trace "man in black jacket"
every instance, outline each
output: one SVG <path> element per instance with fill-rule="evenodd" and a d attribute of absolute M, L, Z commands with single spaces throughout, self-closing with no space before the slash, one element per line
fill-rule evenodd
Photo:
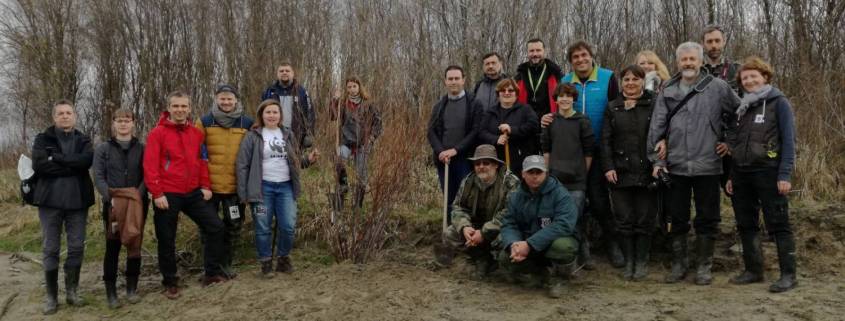
<path fill-rule="evenodd" d="M 52 113 L 54 124 L 36 137 L 32 150 L 33 165 L 37 181 L 34 194 L 34 204 L 38 207 L 42 233 L 43 264 L 45 272 L 47 295 L 43 314 L 54 314 L 57 309 L 58 281 L 58 269 L 61 245 L 62 226 L 67 236 L 67 258 L 64 266 L 65 274 L 67 304 L 78 306 L 84 304 L 77 291 L 81 267 L 83 261 L 87 219 L 87 210 L 94 202 L 93 186 L 88 172 L 93 160 L 93 149 L 89 137 L 74 128 L 76 121 L 76 114 L 72 101 L 60 100 L 54 104 Z"/>
<path fill-rule="evenodd" d="M 448 92 L 434 105 L 429 124 L 427 137 L 431 145 L 441 187 L 441 189 L 444 185 L 446 163 L 449 167 L 448 178 L 448 214 L 447 218 L 450 222 L 452 204 L 456 195 L 461 182 L 472 170 L 471 164 L 467 158 L 470 152 L 474 150 L 476 137 L 481 116 L 480 108 L 475 102 L 473 96 L 464 90 L 465 79 L 464 70 L 459 66 L 452 65 L 446 68 L 445 75 L 445 84 Z"/>

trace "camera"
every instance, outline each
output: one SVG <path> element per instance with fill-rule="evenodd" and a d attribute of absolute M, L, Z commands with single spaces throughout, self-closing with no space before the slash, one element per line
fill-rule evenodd
<path fill-rule="evenodd" d="M 672 183 L 671 178 L 665 170 L 659 170 L 657 173 L 657 178 L 647 185 L 648 190 L 655 190 L 659 188 L 670 188 Z"/>

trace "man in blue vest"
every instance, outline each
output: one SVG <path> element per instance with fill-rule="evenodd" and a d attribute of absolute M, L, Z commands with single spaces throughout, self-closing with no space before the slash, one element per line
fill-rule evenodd
<path fill-rule="evenodd" d="M 603 123 L 603 115 L 609 101 L 614 100 L 619 93 L 617 79 L 611 70 L 599 67 L 593 60 L 594 54 L 592 46 L 584 41 L 577 41 L 569 46 L 567 50 L 567 57 L 573 70 L 561 79 L 561 83 L 570 83 L 575 87 L 579 94 L 573 105 L 575 109 L 588 117 L 592 126 L 594 136 L 597 140 L 595 146 L 598 146 Z M 616 238 L 615 222 L 611 211 L 607 183 L 599 166 L 590 166 L 588 170 L 587 191 L 589 213 L 599 222 L 602 227 L 606 242 L 610 261 L 613 266 L 619 268 L 624 266 L 624 259 Z M 579 232 L 581 239 L 579 253 L 579 259 L 586 269 L 592 269 L 593 265 L 589 252 L 589 247 L 585 233 L 586 221 L 583 217 L 579 221 Z M 543 116 L 541 124 L 544 127 L 551 123 L 554 116 L 550 113 Z M 601 163 L 600 158 L 604 156 L 595 149 L 593 164 Z"/>

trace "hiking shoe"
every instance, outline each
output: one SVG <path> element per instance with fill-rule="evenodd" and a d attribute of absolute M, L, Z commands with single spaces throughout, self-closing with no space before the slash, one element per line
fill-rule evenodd
<path fill-rule="evenodd" d="M 293 267 L 289 256 L 285 256 L 283 257 L 279 257 L 277 260 L 276 272 L 280 272 L 289 274 L 293 273 L 294 269 L 294 267 Z"/>
<path fill-rule="evenodd" d="M 181 295 L 180 290 L 178 286 L 167 286 L 163 292 L 163 295 L 169 299 L 172 300 L 178 299 Z"/>
<path fill-rule="evenodd" d="M 261 277 L 265 279 L 271 279 L 275 276 L 274 275 L 272 268 L 272 260 L 269 260 L 261 262 Z"/>
<path fill-rule="evenodd" d="M 226 276 L 220 275 L 216 275 L 214 276 L 207 276 L 203 278 L 202 285 L 204 287 L 217 283 L 221 283 L 225 282 L 229 280 Z"/>

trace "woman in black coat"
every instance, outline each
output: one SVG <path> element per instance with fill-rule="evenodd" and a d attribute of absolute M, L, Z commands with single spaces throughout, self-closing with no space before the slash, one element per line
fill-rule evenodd
<path fill-rule="evenodd" d="M 726 192 L 731 195 L 738 233 L 742 243 L 745 271 L 730 280 L 734 285 L 764 282 L 764 267 L 760 236 L 760 214 L 761 210 L 767 233 L 775 240 L 780 271 L 780 278 L 770 286 L 769 291 L 774 292 L 788 291 L 797 285 L 796 272 L 795 241 L 789 218 L 789 207 L 787 195 L 792 188 L 791 177 L 795 160 L 795 119 L 791 104 L 781 91 L 769 84 L 774 72 L 770 65 L 758 57 L 749 57 L 740 68 L 737 77 L 737 82 L 741 84 L 743 96 L 741 105 L 736 111 L 728 137 L 732 158 L 730 178 L 726 185 Z"/>
<path fill-rule="evenodd" d="M 479 144 L 492 144 L 496 147 L 500 159 L 510 159 L 510 170 L 518 175 L 521 171 L 523 159 L 528 156 L 538 154 L 537 143 L 537 136 L 540 129 L 538 117 L 530 107 L 516 102 L 519 90 L 516 82 L 512 79 L 504 79 L 497 84 L 496 89 L 499 101 L 498 105 L 485 111 L 479 131 Z M 509 157 L 505 155 L 506 150 L 509 151 Z"/>
<path fill-rule="evenodd" d="M 601 166 L 610 185 L 617 230 L 621 237 L 626 263 L 623 276 L 626 280 L 640 280 L 646 277 L 651 236 L 656 217 L 656 194 L 647 187 L 652 181 L 650 174 L 652 167 L 647 157 L 647 138 L 655 94 L 644 89 L 645 71 L 637 65 L 630 65 L 620 72 L 622 82 L 622 95 L 609 103 L 604 116 L 604 129 L 602 135 L 601 154 L 611 156 L 601 158 L 602 162 Z"/>

